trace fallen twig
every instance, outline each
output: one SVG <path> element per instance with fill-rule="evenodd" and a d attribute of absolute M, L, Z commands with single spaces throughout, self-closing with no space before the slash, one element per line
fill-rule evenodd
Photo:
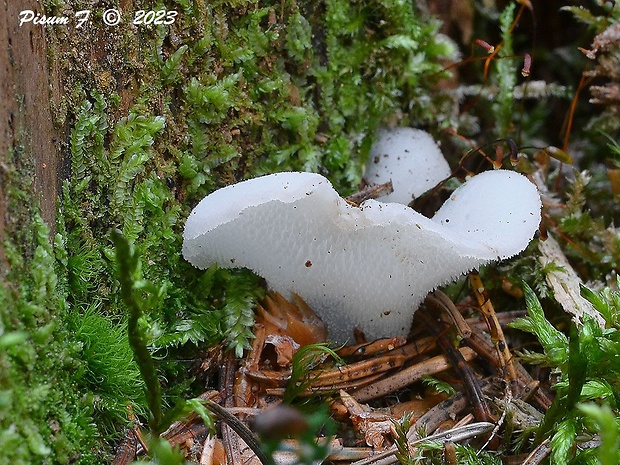
<path fill-rule="evenodd" d="M 365 402 L 397 391 L 415 382 L 424 376 L 438 373 L 447 370 L 452 366 L 445 355 L 439 355 L 426 360 L 420 363 L 404 368 L 393 375 L 371 384 L 355 391 L 351 394 L 360 402 Z M 473 360 L 476 356 L 475 352 L 469 348 L 465 347 L 458 350 L 465 361 Z"/>
<path fill-rule="evenodd" d="M 449 359 L 454 369 L 458 374 L 463 383 L 468 396 L 472 404 L 475 418 L 479 421 L 490 421 L 492 417 L 485 400 L 478 382 L 471 369 L 461 354 L 453 345 L 446 330 L 446 327 L 438 326 L 438 322 L 429 315 L 426 308 L 423 307 L 418 310 L 418 316 L 426 326 L 428 331 L 435 335 L 439 346 Z M 444 307 L 445 303 L 431 299 L 430 303 Z M 471 329 L 468 334 L 471 336 Z"/>
<path fill-rule="evenodd" d="M 451 442 L 458 442 L 490 432 L 494 427 L 494 423 L 484 422 L 479 422 L 455 428 L 454 428 L 418 439 L 410 440 L 409 445 L 412 447 L 426 441 L 434 441 L 442 443 Z M 371 457 L 354 462 L 352 465 L 391 465 L 399 462 L 394 456 L 396 449 L 395 447 L 387 451 Z"/>

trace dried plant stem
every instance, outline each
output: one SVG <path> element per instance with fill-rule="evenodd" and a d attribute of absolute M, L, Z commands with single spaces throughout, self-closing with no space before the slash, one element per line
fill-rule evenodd
<path fill-rule="evenodd" d="M 245 443 L 253 452 L 263 465 L 271 465 L 270 460 L 262 450 L 255 435 L 250 431 L 248 427 L 225 408 L 234 406 L 233 391 L 234 393 L 235 363 L 232 354 L 228 354 L 220 369 L 220 386 L 221 390 L 224 394 L 224 407 L 210 400 L 206 400 L 205 407 L 208 409 L 224 422 L 222 426 L 222 439 L 226 452 L 227 462 L 231 465 L 239 464 L 244 462 L 242 455 L 242 446 L 239 439 L 242 439 Z"/>
<path fill-rule="evenodd" d="M 205 400 L 205 407 L 214 414 L 236 433 L 250 448 L 263 465 L 270 465 L 271 463 L 268 457 L 262 450 L 257 438 L 251 430 L 240 420 L 225 408 L 210 400 Z M 241 462 L 233 462 L 237 464 Z"/>
<path fill-rule="evenodd" d="M 473 271 L 469 276 L 470 283 L 480 310 L 485 319 L 490 332 L 492 341 L 496 347 L 497 353 L 505 371 L 504 375 L 507 379 L 508 385 L 514 384 L 517 378 L 517 374 L 514 367 L 511 354 L 507 343 L 504 336 L 503 331 L 492 304 L 486 293 L 486 291 L 479 274 Z"/>
<path fill-rule="evenodd" d="M 549 445 L 550 439 L 551 438 L 547 438 L 534 449 L 526 458 L 522 463 L 522 465 L 537 465 L 544 461 L 547 456 L 551 453 L 551 449 Z"/>
<path fill-rule="evenodd" d="M 472 404 L 475 418 L 479 421 L 489 421 L 492 417 L 485 399 L 483 395 L 477 379 L 461 353 L 454 346 L 445 328 L 438 327 L 437 321 L 430 316 L 427 309 L 423 307 L 418 310 L 418 318 L 420 318 L 430 332 L 436 336 L 438 345 L 446 355 L 455 371 L 459 374 L 460 379 L 463 381 L 466 392 Z"/>
<path fill-rule="evenodd" d="M 465 339 L 469 338 L 471 336 L 472 332 L 471 328 L 458 310 L 455 305 L 446 294 L 438 290 L 426 297 L 426 302 L 439 309 L 444 311 L 451 319 L 460 336 Z"/>
<path fill-rule="evenodd" d="M 380 339 L 372 342 L 343 347 L 335 351 L 341 357 L 350 357 L 354 356 L 361 357 L 366 357 L 383 352 L 389 352 L 400 347 L 404 346 L 407 342 L 406 338 L 402 337 L 390 338 Z"/>
<path fill-rule="evenodd" d="M 345 200 L 350 203 L 356 206 L 369 199 L 375 199 L 392 193 L 394 189 L 391 181 L 378 185 L 368 186 L 357 192 L 345 198 Z"/>
<path fill-rule="evenodd" d="M 595 320 L 601 328 L 605 328 L 605 321 L 601 314 L 594 309 L 593 305 L 580 294 L 580 288 L 583 284 L 562 250 L 560 246 L 551 233 L 549 233 L 546 241 L 539 241 L 538 246 L 541 255 L 538 259 L 543 266 L 555 265 L 554 269 L 547 272 L 545 277 L 547 282 L 553 290 L 555 300 L 561 305 L 565 312 L 571 315 L 573 320 L 577 325 L 581 325 L 585 314 Z"/>
<path fill-rule="evenodd" d="M 200 465 L 211 465 L 213 462 L 213 458 L 215 446 L 215 440 L 216 440 L 215 436 L 209 435 L 205 441 L 203 447 L 200 460 Z"/>
<path fill-rule="evenodd" d="M 410 440 L 409 445 L 412 447 L 426 441 L 435 441 L 443 443 L 452 442 L 458 442 L 487 433 L 494 428 L 494 424 L 487 422 L 481 422 L 450 429 L 442 432 L 414 440 Z M 396 448 L 391 449 L 378 455 L 355 462 L 351 465 L 391 465 L 399 462 L 394 455 Z"/>
<path fill-rule="evenodd" d="M 387 394 L 392 393 L 409 385 L 420 379 L 421 377 L 441 372 L 450 368 L 451 364 L 445 355 L 440 355 L 403 369 L 391 376 L 357 390 L 352 394 L 359 402 L 363 402 L 380 397 Z M 466 347 L 459 349 L 464 361 L 469 361 L 476 357 L 476 352 Z"/>
<path fill-rule="evenodd" d="M 311 370 L 308 377 L 313 380 L 312 385 L 314 387 L 336 386 L 353 381 L 363 381 L 364 377 L 371 376 L 402 366 L 406 361 L 406 357 L 397 353 L 396 355 L 386 355 L 328 370 Z M 247 376 L 254 380 L 262 382 L 264 384 L 285 387 L 290 380 L 291 373 L 284 373 L 277 371 L 266 370 L 258 371 L 246 371 Z"/>

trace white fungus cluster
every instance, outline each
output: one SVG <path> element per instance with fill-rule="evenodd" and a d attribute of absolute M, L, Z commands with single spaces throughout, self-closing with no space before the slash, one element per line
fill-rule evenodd
<path fill-rule="evenodd" d="M 526 247 L 539 226 L 541 203 L 537 189 L 524 176 L 510 171 L 496 170 L 477 175 L 458 188 L 431 220 L 401 204 L 368 200 L 357 208 L 344 201 L 326 178 L 318 174 L 298 172 L 279 173 L 256 178 L 223 188 L 205 197 L 192 212 L 186 223 L 183 248 L 183 256 L 198 268 L 206 268 L 215 263 L 227 268 L 246 267 L 265 278 L 270 288 L 288 296 L 293 292 L 301 295 L 326 323 L 331 338 L 342 343 L 352 338 L 352 328 L 358 327 L 370 338 L 407 335 L 416 308 L 428 292 L 483 264 L 515 255 Z"/>

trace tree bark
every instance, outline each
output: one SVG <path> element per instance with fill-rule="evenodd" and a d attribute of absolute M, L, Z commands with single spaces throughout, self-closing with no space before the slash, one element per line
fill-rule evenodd
<path fill-rule="evenodd" d="M 10 176 L 27 176 L 28 169 L 32 177 L 32 190 L 34 197 L 27 209 L 39 204 L 43 218 L 53 230 L 55 220 L 56 202 L 60 180 L 58 176 L 60 153 L 52 121 L 50 105 L 52 89 L 60 89 L 56 77 L 51 77 L 48 65 L 45 26 L 29 24 L 19 27 L 19 12 L 26 9 L 36 10 L 41 7 L 35 0 L 2 0 L 0 4 L 0 76 L 0 269 L 6 269 L 6 261 L 1 243 L 16 227 L 20 227 L 19 220 L 13 216 L 8 200 L 8 184 Z"/>

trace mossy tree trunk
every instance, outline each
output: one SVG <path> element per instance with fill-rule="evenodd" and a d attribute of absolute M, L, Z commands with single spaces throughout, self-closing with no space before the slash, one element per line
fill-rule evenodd
<path fill-rule="evenodd" d="M 16 2 L 4 1 L 0 8 L 0 103 L 0 240 L 5 238 L 8 230 L 16 231 L 23 226 L 24 216 L 8 202 L 8 189 L 10 183 L 27 186 L 34 196 L 16 207 L 29 209 L 36 204 L 40 205 L 43 219 L 50 225 L 54 225 L 56 200 L 59 184 L 60 151 L 57 134 L 52 123 L 50 100 L 58 98 L 60 76 L 50 73 L 48 66 L 48 49 L 44 26 L 19 26 L 19 12 L 26 9 L 36 10 L 38 3 L 32 0 Z M 4 270 L 6 264 L 3 248 L 0 241 L 0 262 Z M 9 165 L 16 169 L 9 174 Z M 21 178 L 8 180 L 9 176 Z"/>
<path fill-rule="evenodd" d="M 119 104 L 116 108 L 122 116 L 133 105 L 138 91 L 137 76 L 141 68 L 140 35 L 129 27 L 106 27 L 98 16 L 99 10 L 93 9 L 88 22 L 79 27 L 75 13 L 81 8 L 68 6 L 42 10 L 42 6 L 33 0 L 0 3 L 0 89 L 0 261 L 4 270 L 8 267 L 1 241 L 7 238 L 20 243 L 19 237 L 13 237 L 29 225 L 33 211 L 39 211 L 53 233 L 57 207 L 56 202 L 61 190 L 62 180 L 70 177 L 70 137 L 77 110 L 94 88 L 106 98 L 114 94 L 119 96 Z M 50 25 L 38 25 L 31 22 L 20 25 L 20 12 L 31 9 L 35 14 L 68 19 L 68 24 Z M 119 6 L 120 11 L 132 12 L 134 8 L 134 0 L 122 0 Z M 17 188 L 28 200 L 15 202 L 8 192 Z"/>

